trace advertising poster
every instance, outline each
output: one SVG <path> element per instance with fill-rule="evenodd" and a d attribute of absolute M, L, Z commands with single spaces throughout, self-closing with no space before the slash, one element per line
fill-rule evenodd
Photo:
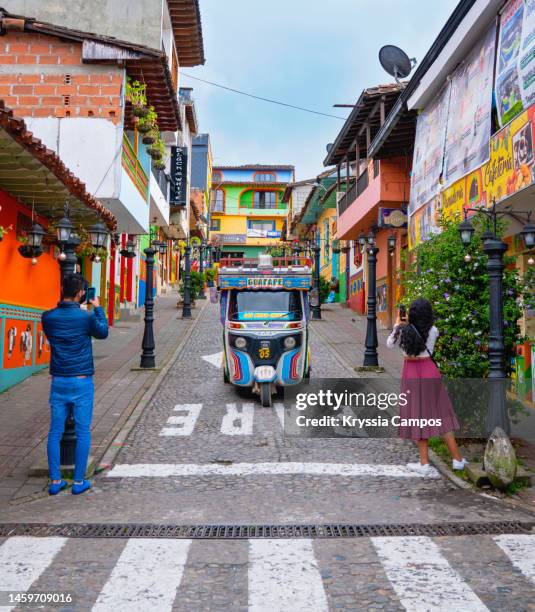
<path fill-rule="evenodd" d="M 410 217 L 409 228 L 409 250 L 415 248 L 419 243 L 427 240 L 433 234 L 439 232 L 438 223 L 438 216 L 440 212 L 441 197 L 437 196 L 424 206 L 419 209 L 415 214 Z"/>
<path fill-rule="evenodd" d="M 34 328 L 34 321 L 15 319 L 6 319 L 5 323 L 3 368 L 7 369 L 33 365 L 33 350 Z"/>
<path fill-rule="evenodd" d="M 535 102 L 535 0 L 510 0 L 504 9 L 501 16 L 498 49 L 498 56 L 495 89 L 499 122 L 502 127 L 524 110 Z"/>
<path fill-rule="evenodd" d="M 491 111 L 492 107 L 493 80 L 495 49 L 496 26 L 495 22 L 461 65 L 453 73 L 451 81 L 451 96 L 448 117 L 443 175 L 444 181 L 448 185 L 482 165 L 489 158 L 489 141 L 492 129 Z"/>
<path fill-rule="evenodd" d="M 387 285 L 386 278 L 377 280 L 376 297 L 376 308 L 378 313 L 387 312 Z"/>
<path fill-rule="evenodd" d="M 36 336 L 35 359 L 35 365 L 41 365 L 46 364 L 50 362 L 50 346 L 48 341 L 43 331 L 41 322 L 40 321 L 36 323 Z"/>
<path fill-rule="evenodd" d="M 448 83 L 428 107 L 418 116 L 415 139 L 409 208 L 409 216 L 414 213 L 427 202 L 436 195 L 443 166 L 443 157 L 446 133 L 446 129 L 450 92 L 450 84 Z"/>

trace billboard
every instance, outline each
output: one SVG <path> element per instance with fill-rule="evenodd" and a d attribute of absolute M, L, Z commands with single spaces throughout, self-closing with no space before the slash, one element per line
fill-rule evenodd
<path fill-rule="evenodd" d="M 502 127 L 521 112 L 535 102 L 535 0 L 510 0 L 503 9 L 500 22 L 495 89 L 499 122 Z"/>
<path fill-rule="evenodd" d="M 496 27 L 494 23 L 453 74 L 451 80 L 451 92 L 446 135 L 443 175 L 444 182 L 448 185 L 482 165 L 489 158 L 489 141 L 492 131 L 492 104 Z"/>

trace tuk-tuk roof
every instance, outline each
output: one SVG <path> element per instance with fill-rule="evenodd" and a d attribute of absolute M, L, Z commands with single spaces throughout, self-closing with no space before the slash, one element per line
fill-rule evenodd
<path fill-rule="evenodd" d="M 219 271 L 219 286 L 220 290 L 237 289 L 298 290 L 310 290 L 311 284 L 311 262 L 310 258 L 298 256 L 273 258 L 264 256 L 260 258 L 225 258 L 221 260 Z"/>

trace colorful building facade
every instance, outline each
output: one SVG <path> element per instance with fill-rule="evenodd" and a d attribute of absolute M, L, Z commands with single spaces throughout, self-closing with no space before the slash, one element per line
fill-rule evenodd
<path fill-rule="evenodd" d="M 234 167 L 226 166 L 217 166 L 213 168 L 210 213 L 210 238 L 212 243 L 219 245 L 224 255 L 240 257 L 256 257 L 261 253 L 280 244 L 283 230 L 288 214 L 288 203 L 283 201 L 283 197 L 286 185 L 294 180 L 294 166 L 243 165 Z"/>

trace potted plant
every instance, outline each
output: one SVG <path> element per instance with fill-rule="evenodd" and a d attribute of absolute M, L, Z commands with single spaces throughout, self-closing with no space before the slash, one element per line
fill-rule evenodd
<path fill-rule="evenodd" d="M 163 160 L 165 153 L 165 145 L 163 141 L 159 136 L 154 143 L 148 147 L 147 151 L 151 158 L 155 160 Z"/>
<path fill-rule="evenodd" d="M 149 133 L 155 129 L 157 120 L 157 114 L 155 111 L 153 106 L 150 106 L 146 115 L 140 118 L 137 124 L 137 129 L 140 133 L 145 134 Z"/>
<path fill-rule="evenodd" d="M 143 144 L 144 144 L 148 146 L 152 145 L 158 141 L 160 137 L 159 135 L 159 131 L 156 125 L 150 131 L 143 136 L 142 140 Z"/>
<path fill-rule="evenodd" d="M 166 164 L 165 160 L 161 159 L 162 160 L 155 160 L 154 162 L 154 166 L 157 170 L 161 171 L 165 170 L 166 166 Z"/>
<path fill-rule="evenodd" d="M 204 272 L 208 288 L 209 287 L 213 287 L 214 285 L 214 281 L 216 274 L 216 270 L 212 268 L 208 268 Z"/>
<path fill-rule="evenodd" d="M 341 249 L 339 240 L 335 239 L 332 243 L 332 252 L 335 253 L 340 253 Z"/>
<path fill-rule="evenodd" d="M 126 88 L 126 99 L 132 104 L 133 110 L 133 114 L 137 117 L 145 117 L 149 114 L 150 110 L 147 106 L 146 89 L 146 85 L 139 82 L 139 81 L 128 78 Z"/>

